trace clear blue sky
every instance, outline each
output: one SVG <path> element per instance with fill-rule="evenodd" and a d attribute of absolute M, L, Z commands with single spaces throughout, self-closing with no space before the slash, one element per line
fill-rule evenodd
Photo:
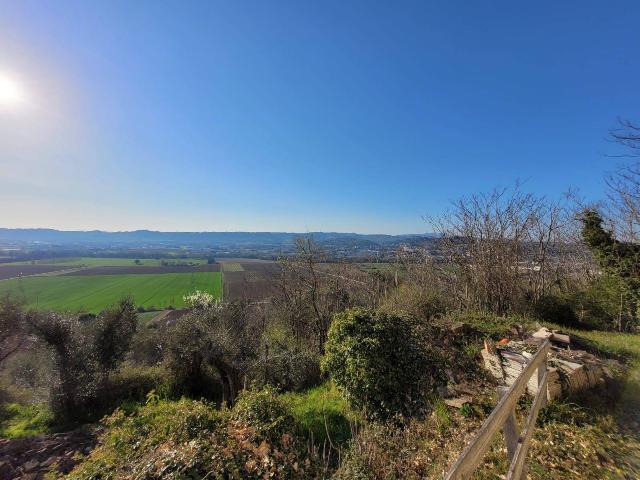
<path fill-rule="evenodd" d="M 0 0 L 0 79 L 21 94 L 0 105 L 0 227 L 41 226 L 67 229 L 262 230 L 408 233 L 428 230 L 421 216 L 441 212 L 452 198 L 525 179 L 528 190 L 555 197 L 573 186 L 592 199 L 603 195 L 602 175 L 615 162 L 603 155 L 613 148 L 604 138 L 619 116 L 640 120 L 640 1 L 485 2 L 229 1 L 124 2 Z"/>

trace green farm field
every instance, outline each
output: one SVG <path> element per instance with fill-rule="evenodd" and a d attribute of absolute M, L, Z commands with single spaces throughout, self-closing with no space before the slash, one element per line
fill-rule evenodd
<path fill-rule="evenodd" d="M 163 260 L 170 264 L 177 263 L 190 263 L 196 265 L 206 264 L 208 260 L 201 258 L 190 258 L 186 259 L 182 258 L 152 259 L 139 259 L 140 263 L 136 264 L 134 258 L 82 257 L 70 257 L 66 258 L 55 258 L 7 263 L 4 265 L 46 265 L 69 266 L 86 266 L 90 267 L 97 266 L 134 266 L 138 265 L 145 266 L 160 266 Z"/>
<path fill-rule="evenodd" d="M 162 309 L 169 306 L 178 307 L 184 306 L 182 296 L 197 289 L 211 293 L 218 298 L 222 298 L 222 276 L 220 272 L 195 272 L 187 273 L 139 274 L 79 276 L 44 276 L 15 279 L 0 282 L 0 297 L 9 294 L 25 301 L 28 307 L 41 309 L 97 313 L 126 295 L 132 295 L 136 306 L 151 307 Z"/>

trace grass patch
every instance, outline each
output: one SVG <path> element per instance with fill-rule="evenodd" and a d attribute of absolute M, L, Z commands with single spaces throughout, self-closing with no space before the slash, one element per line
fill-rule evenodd
<path fill-rule="evenodd" d="M 640 360 L 640 334 L 590 330 L 582 330 L 545 322 L 545 326 L 577 335 L 591 341 L 602 353 L 623 358 L 630 361 L 636 360 Z"/>
<path fill-rule="evenodd" d="M 56 276 L 30 277 L 5 281 L 0 283 L 0 296 L 8 294 L 24 300 L 29 308 L 97 313 L 127 295 L 133 296 L 135 304 L 148 308 L 164 309 L 170 306 L 177 307 L 184 307 L 183 296 L 197 289 L 210 293 L 217 298 L 222 297 L 222 277 L 220 272 L 192 272 L 185 273 L 105 275 L 85 276 Z"/>
<path fill-rule="evenodd" d="M 352 425 L 360 421 L 359 414 L 350 409 L 347 402 L 336 388 L 330 383 L 326 383 L 320 386 L 298 393 L 283 393 L 284 398 L 290 404 L 295 421 L 302 430 L 302 434 L 313 440 L 317 445 L 321 445 L 326 441 L 336 446 L 346 443 L 352 437 Z"/>
<path fill-rule="evenodd" d="M 53 421 L 53 416 L 47 406 L 43 404 L 23 405 L 14 403 L 0 405 L 0 437 L 5 438 L 17 438 L 36 435 L 51 432 Z"/>
<path fill-rule="evenodd" d="M 451 321 L 460 322 L 468 324 L 476 329 L 484 335 L 495 340 L 513 335 L 512 330 L 514 326 L 519 325 L 526 329 L 530 330 L 534 330 L 535 321 L 525 317 L 514 315 L 506 317 L 499 317 L 492 313 L 476 312 L 453 312 L 445 317 L 445 321 Z"/>

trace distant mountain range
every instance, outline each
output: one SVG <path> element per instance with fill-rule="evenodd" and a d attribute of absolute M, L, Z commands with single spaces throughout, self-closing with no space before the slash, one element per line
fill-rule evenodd
<path fill-rule="evenodd" d="M 165 232 L 145 230 L 118 232 L 110 232 L 97 230 L 89 231 L 64 231 L 40 228 L 28 229 L 16 229 L 0 228 L 0 242 L 6 243 L 64 245 L 68 246 L 81 245 L 106 246 L 165 246 L 210 247 L 245 246 L 243 247 L 259 246 L 284 247 L 293 245 L 296 238 L 302 236 L 311 237 L 320 244 L 336 247 L 354 247 L 365 248 L 368 244 L 372 247 L 389 246 L 405 243 L 416 244 L 433 237 L 432 234 L 391 235 L 324 232 L 293 233 L 289 232 Z"/>

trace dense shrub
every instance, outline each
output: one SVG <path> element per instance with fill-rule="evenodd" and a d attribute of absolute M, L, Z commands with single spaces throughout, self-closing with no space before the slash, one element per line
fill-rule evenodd
<path fill-rule="evenodd" d="M 624 307 L 621 303 L 621 299 L 624 295 L 624 288 L 619 279 L 610 275 L 604 274 L 583 288 L 564 294 L 547 295 L 539 300 L 533 308 L 533 315 L 538 319 L 569 327 L 606 330 L 616 330 L 620 329 L 621 322 L 629 328 L 632 324 L 627 320 L 621 320 L 626 314 Z"/>
<path fill-rule="evenodd" d="M 332 478 L 339 480 L 401 479 L 442 478 L 444 468 L 462 449 L 468 438 L 469 433 L 479 426 L 477 421 L 465 422 L 466 431 L 459 429 L 455 419 L 445 407 L 443 411 L 425 418 L 409 420 L 399 428 L 396 422 L 372 422 L 365 425 L 350 443 L 350 448 L 345 452 L 339 469 Z"/>
<path fill-rule="evenodd" d="M 212 386 L 211 379 L 217 385 L 222 387 L 223 400 L 231 407 L 249 372 L 256 363 L 260 339 L 260 325 L 254 311 L 245 302 L 231 302 L 217 305 L 211 308 L 199 308 L 182 317 L 166 331 L 164 346 L 166 362 L 175 379 L 176 386 L 186 394 L 193 396 L 204 396 Z"/>
<path fill-rule="evenodd" d="M 104 394 L 109 389 L 108 376 L 124 358 L 136 329 L 137 317 L 133 301 L 129 298 L 125 298 L 116 305 L 102 312 L 95 321 L 81 322 L 78 317 L 71 315 L 63 315 L 51 312 L 29 312 L 23 316 L 28 330 L 52 355 L 53 370 L 49 380 L 51 386 L 49 400 L 53 411 L 60 422 L 91 420 L 101 413 Z"/>
<path fill-rule="evenodd" d="M 285 391 L 300 390 L 320 384 L 321 379 L 320 364 L 320 357 L 314 350 L 294 339 L 291 331 L 285 327 L 274 328 L 266 331 L 263 335 L 260 357 L 252 371 L 252 378 L 259 385 L 271 384 Z"/>
<path fill-rule="evenodd" d="M 535 317 L 545 321 L 548 321 L 563 325 L 576 327 L 579 322 L 571 299 L 563 295 L 553 295 L 549 294 L 541 298 L 533 307 L 533 313 Z"/>
<path fill-rule="evenodd" d="M 285 432 L 279 437 L 267 442 L 250 421 L 239 413 L 216 409 L 206 402 L 183 399 L 177 402 L 153 401 L 127 417 L 122 411 L 117 411 L 105 420 L 106 431 L 102 436 L 100 445 L 68 476 L 72 479 L 133 479 L 238 478 L 260 479 L 265 478 L 315 478 L 320 476 L 318 458 L 307 453 L 306 447 L 291 433 Z M 259 420 L 256 416 L 255 421 L 268 421 L 267 416 Z"/>
<path fill-rule="evenodd" d="M 141 365 L 137 365 L 127 362 L 115 371 L 110 374 L 99 399 L 100 410 L 104 413 L 109 413 L 124 401 L 143 402 L 149 393 L 153 391 L 163 397 L 167 397 L 171 395 L 171 382 L 168 372 L 163 366 L 159 365 L 149 367 Z"/>
<path fill-rule="evenodd" d="M 51 384 L 50 402 L 53 412 L 61 421 L 83 420 L 93 416 L 93 403 L 97 395 L 99 380 L 96 374 L 98 368 L 93 351 L 91 338 L 85 335 L 82 326 L 77 318 L 53 313 L 33 313 L 28 316 L 29 330 L 53 353 L 54 374 L 50 380 Z"/>
<path fill-rule="evenodd" d="M 166 333 L 164 328 L 155 328 L 151 326 L 147 326 L 143 328 L 140 328 L 132 339 L 130 352 L 127 358 L 138 364 L 150 366 L 161 363 L 163 359 L 163 352 L 162 345 L 164 341 Z"/>
<path fill-rule="evenodd" d="M 271 442 L 276 441 L 286 434 L 294 431 L 294 420 L 291 414 L 289 407 L 283 399 L 277 395 L 276 391 L 273 387 L 267 386 L 260 390 L 245 390 L 240 394 L 236 403 L 234 406 L 232 418 L 235 420 L 252 426 L 258 435 Z"/>
<path fill-rule="evenodd" d="M 193 315 L 187 315 L 171 326 L 165 333 L 163 344 L 166 365 L 170 372 L 173 380 L 173 388 L 176 393 L 194 397 L 207 396 L 206 392 L 210 389 L 210 384 L 215 380 L 206 361 L 206 354 L 209 347 L 209 326 L 207 321 L 199 316 Z"/>
<path fill-rule="evenodd" d="M 437 370 L 434 361 L 420 343 L 414 331 L 411 321 L 402 316 L 362 309 L 351 309 L 334 316 L 326 345 L 326 351 L 322 364 L 323 370 L 330 374 L 335 383 L 354 407 L 364 409 L 367 416 L 374 418 L 385 418 L 397 414 L 409 415 L 418 412 L 424 404 L 425 395 L 434 385 L 433 373 Z"/>
<path fill-rule="evenodd" d="M 95 356 L 102 370 L 107 372 L 114 369 L 119 362 L 122 361 L 130 346 L 131 341 L 137 329 L 137 313 L 132 297 L 125 297 L 116 305 L 102 312 L 97 318 L 93 326 L 93 337 Z"/>
<path fill-rule="evenodd" d="M 636 326 L 639 320 L 640 308 L 640 244 L 636 242 L 626 242 L 616 238 L 614 232 L 604 229 L 604 219 L 597 210 L 588 209 L 582 212 L 582 239 L 589 248 L 605 275 L 615 281 L 618 298 L 618 306 L 615 327 L 620 330 L 630 330 Z M 632 222 L 636 222 L 636 227 L 631 227 L 634 234 L 637 227 L 637 212 Z M 637 202 L 637 197 L 632 197 L 631 203 Z M 626 197 L 625 202 L 630 200 Z"/>

